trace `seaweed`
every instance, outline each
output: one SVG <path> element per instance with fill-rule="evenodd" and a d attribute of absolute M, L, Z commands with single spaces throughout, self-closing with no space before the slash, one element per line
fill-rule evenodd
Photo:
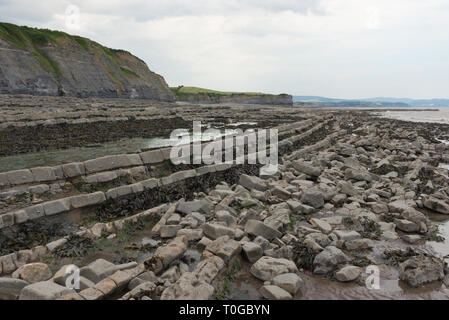
<path fill-rule="evenodd" d="M 310 247 L 300 241 L 296 241 L 294 242 L 293 243 L 293 250 L 294 260 L 296 261 L 296 265 L 300 268 L 302 268 L 308 270 L 313 270 L 313 262 L 315 258 L 318 253 Z"/>
<path fill-rule="evenodd" d="M 68 257 L 84 257 L 90 249 L 91 249 L 95 246 L 91 238 L 84 237 L 77 235 L 70 235 L 65 243 L 54 251 L 54 256 L 59 258 Z"/>
<path fill-rule="evenodd" d="M 2 235 L 0 235 L 0 255 L 8 254 L 17 251 L 25 249 L 30 249 L 39 245 L 45 245 L 50 242 L 60 238 L 66 235 L 66 231 L 64 230 L 64 226 L 60 223 L 49 223 L 47 219 L 43 218 L 36 221 L 30 221 L 19 224 L 7 230 L 4 230 Z"/>
<path fill-rule="evenodd" d="M 390 265 L 396 266 L 412 257 L 422 254 L 411 247 L 407 247 L 407 249 L 388 249 L 384 250 L 383 254 L 385 259 L 387 260 Z"/>

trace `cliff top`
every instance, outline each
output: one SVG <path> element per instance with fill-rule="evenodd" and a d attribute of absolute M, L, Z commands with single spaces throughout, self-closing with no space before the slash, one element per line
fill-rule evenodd
<path fill-rule="evenodd" d="M 223 96 L 238 95 L 253 96 L 257 95 L 257 96 L 261 95 L 266 96 L 276 96 L 272 94 L 263 93 L 259 92 L 234 92 L 220 91 L 202 88 L 197 87 L 185 86 L 179 86 L 177 87 L 172 87 L 170 88 L 175 95 L 179 97 L 182 96 L 189 95 L 202 94 L 210 96 Z"/>
<path fill-rule="evenodd" d="M 120 61 L 119 54 L 133 55 L 127 51 L 119 49 L 112 49 L 104 46 L 96 42 L 84 37 L 73 35 L 60 31 L 46 29 L 42 29 L 24 26 L 20 26 L 9 23 L 0 22 L 0 38 L 4 39 L 8 44 L 15 48 L 30 51 L 39 62 L 43 68 L 50 72 L 55 73 L 58 77 L 62 74 L 58 66 L 41 48 L 50 46 L 57 47 L 62 47 L 66 48 L 72 46 L 76 46 L 88 52 L 94 52 L 99 53 L 107 57 L 116 64 L 121 65 Z M 139 76 L 128 68 L 120 67 L 121 71 L 124 75 L 137 77 Z M 140 58 L 139 60 L 144 63 Z"/>

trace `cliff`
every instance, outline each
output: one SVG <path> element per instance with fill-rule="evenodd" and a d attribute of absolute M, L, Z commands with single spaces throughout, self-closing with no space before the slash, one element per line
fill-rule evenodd
<path fill-rule="evenodd" d="M 292 96 L 285 94 L 276 95 L 252 92 L 225 92 L 193 87 L 188 87 L 180 86 L 171 89 L 175 95 L 177 100 L 193 103 L 202 103 L 206 104 L 225 103 L 253 104 L 276 105 L 293 105 Z"/>
<path fill-rule="evenodd" d="M 0 93 L 44 95 L 62 95 L 82 97 L 110 97 L 152 99 L 166 101 L 173 101 L 174 97 L 163 77 L 149 70 L 145 62 L 126 51 L 110 49 L 86 38 L 70 35 L 63 32 L 32 28 L 5 23 L 0 23 Z"/>

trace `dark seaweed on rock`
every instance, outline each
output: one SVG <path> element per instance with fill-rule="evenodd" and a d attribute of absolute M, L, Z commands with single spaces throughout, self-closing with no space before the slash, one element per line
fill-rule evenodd
<path fill-rule="evenodd" d="M 30 126 L 17 127 L 11 126 L 0 131 L 0 156 L 7 156 L 9 155 L 47 150 L 64 149 L 72 147 L 83 147 L 95 144 L 101 144 L 122 139 L 139 137 L 144 138 L 151 138 L 169 135 L 173 129 L 180 128 L 190 128 L 191 122 L 186 121 L 180 117 L 173 118 L 161 118 L 156 120 L 140 120 L 132 119 L 116 121 L 103 121 L 80 123 L 63 123 L 59 124 Z"/>
<path fill-rule="evenodd" d="M 313 270 L 313 262 L 318 252 L 315 251 L 309 246 L 300 241 L 297 241 L 293 243 L 293 247 L 294 261 L 296 261 L 296 265 L 300 268 L 303 268 L 307 270 Z"/>
<path fill-rule="evenodd" d="M 65 243 L 54 251 L 54 255 L 61 258 L 64 257 L 82 257 L 86 255 L 89 249 L 93 248 L 93 241 L 89 238 L 84 237 L 77 235 L 71 235 L 67 238 L 67 242 Z"/>
<path fill-rule="evenodd" d="M 384 258 L 387 260 L 390 265 L 396 266 L 412 257 L 417 256 L 421 254 L 425 254 L 426 253 L 421 253 L 417 251 L 411 247 L 407 247 L 407 249 L 386 249 L 383 253 Z"/>
<path fill-rule="evenodd" d="M 5 255 L 20 250 L 32 248 L 39 245 L 46 245 L 47 243 L 63 237 L 66 233 L 65 229 L 61 223 L 50 223 L 45 219 L 39 219 L 41 220 L 26 222 L 7 229 L 4 229 L 0 235 L 0 255 Z"/>
<path fill-rule="evenodd" d="M 114 199 L 110 199 L 105 203 L 98 207 L 96 215 L 99 221 L 106 222 L 119 218 L 130 216 L 144 210 L 146 210 L 164 203 L 175 201 L 183 198 L 188 201 L 194 199 L 194 193 L 202 192 L 206 192 L 224 180 L 229 184 L 234 184 L 238 182 L 239 176 L 243 173 L 253 175 L 257 175 L 261 165 L 256 164 L 254 165 L 246 165 L 236 166 L 221 172 L 210 173 L 200 176 L 191 178 L 168 185 L 146 190 L 141 192 L 128 195 Z"/>

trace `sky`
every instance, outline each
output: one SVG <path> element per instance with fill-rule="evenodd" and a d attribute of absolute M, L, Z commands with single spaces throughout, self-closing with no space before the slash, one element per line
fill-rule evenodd
<path fill-rule="evenodd" d="M 398 97 L 419 98 L 449 98 L 449 0 L 276 0 L 78 0 L 67 1 L 62 0 L 0 0 L 0 21 L 43 28 L 55 29 L 87 37 L 111 48 L 124 49 L 143 59 L 151 70 L 161 74 L 170 86 L 195 86 L 228 91 L 251 91 L 300 95 L 314 95 L 338 98 Z"/>

